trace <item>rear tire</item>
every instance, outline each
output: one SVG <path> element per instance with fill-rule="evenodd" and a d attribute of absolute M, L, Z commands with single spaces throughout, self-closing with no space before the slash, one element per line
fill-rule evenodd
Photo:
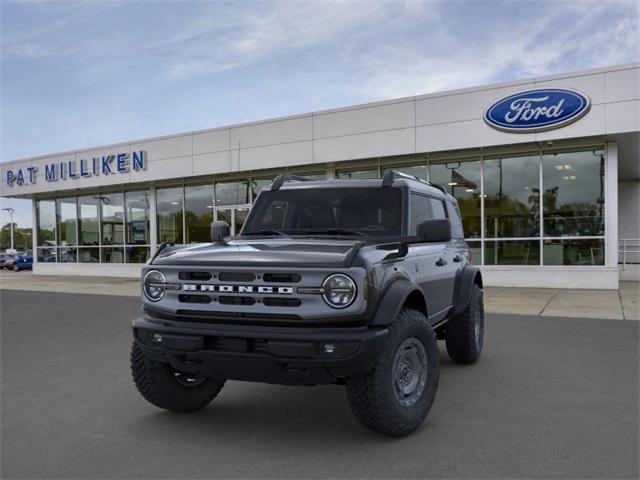
<path fill-rule="evenodd" d="M 466 364 L 472 364 L 477 361 L 482 351 L 484 335 L 484 311 L 483 296 L 482 289 L 475 283 L 472 287 L 468 305 L 462 313 L 456 316 L 445 325 L 445 339 L 447 351 L 451 359 L 457 363 Z"/>
<path fill-rule="evenodd" d="M 439 376 L 437 340 L 423 313 L 410 309 L 403 309 L 391 327 L 385 346 L 372 370 L 365 375 L 347 378 L 346 383 L 347 395 L 352 412 L 362 425 L 374 431 L 393 436 L 403 436 L 414 432 L 423 422 L 433 403 L 437 389 Z"/>
<path fill-rule="evenodd" d="M 193 376 L 178 372 L 171 367 L 168 363 L 158 362 L 146 357 L 135 341 L 132 346 L 131 359 L 131 369 L 134 382 L 138 390 L 147 401 L 160 408 L 179 413 L 187 413 L 199 410 L 208 405 L 218 394 L 224 385 L 225 381 L 211 378 Z"/>

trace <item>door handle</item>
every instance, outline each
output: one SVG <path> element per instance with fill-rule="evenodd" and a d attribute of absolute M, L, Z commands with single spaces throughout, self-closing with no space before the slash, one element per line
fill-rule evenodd
<path fill-rule="evenodd" d="M 445 259 L 441 257 L 435 262 L 436 266 L 441 267 L 447 264 L 448 263 Z"/>
<path fill-rule="evenodd" d="M 455 263 L 461 262 L 462 258 L 458 255 L 457 255 L 453 258 L 453 262 L 457 262 Z"/>

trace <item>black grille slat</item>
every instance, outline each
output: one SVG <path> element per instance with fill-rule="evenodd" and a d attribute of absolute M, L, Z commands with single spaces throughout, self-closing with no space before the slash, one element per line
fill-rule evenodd
<path fill-rule="evenodd" d="M 220 296 L 218 299 L 219 303 L 223 305 L 253 305 L 257 302 L 253 297 L 237 296 Z"/>
<path fill-rule="evenodd" d="M 178 297 L 179 301 L 183 303 L 204 304 L 211 303 L 212 299 L 209 295 L 200 295 L 180 294 Z"/>
<path fill-rule="evenodd" d="M 211 280 L 213 276 L 210 272 L 200 272 L 202 271 L 191 272 L 185 271 L 187 272 L 179 272 L 179 279 L 183 280 L 200 281 L 206 281 Z"/>
<path fill-rule="evenodd" d="M 220 281 L 237 282 L 251 282 L 255 281 L 256 277 L 255 273 L 243 272 L 220 272 L 219 277 Z"/>
<path fill-rule="evenodd" d="M 296 273 L 265 273 L 263 276 L 264 281 L 268 283 L 297 283 L 301 281 L 301 275 Z"/>
<path fill-rule="evenodd" d="M 276 307 L 299 307 L 302 303 L 300 299 L 296 298 L 284 298 L 272 297 L 268 297 L 263 299 L 263 303 L 265 306 Z"/>

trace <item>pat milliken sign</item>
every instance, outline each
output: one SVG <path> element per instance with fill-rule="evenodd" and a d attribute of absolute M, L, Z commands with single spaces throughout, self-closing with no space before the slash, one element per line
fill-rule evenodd
<path fill-rule="evenodd" d="M 484 114 L 484 120 L 491 127 L 503 131 L 515 133 L 528 133 L 544 131 L 563 127 L 579 119 L 588 113 L 591 103 L 588 96 L 573 89 L 548 88 L 550 89 L 534 89 L 521 92 L 502 98 L 489 107 Z"/>
<path fill-rule="evenodd" d="M 81 179 L 89 177 L 115 175 L 146 170 L 147 164 L 147 156 L 145 151 L 135 151 L 131 153 L 117 153 L 90 158 L 45 164 L 42 171 L 36 166 L 6 170 L 4 177 L 7 185 L 10 187 L 27 185 L 36 183 L 40 176 L 48 182 L 71 179 Z"/>

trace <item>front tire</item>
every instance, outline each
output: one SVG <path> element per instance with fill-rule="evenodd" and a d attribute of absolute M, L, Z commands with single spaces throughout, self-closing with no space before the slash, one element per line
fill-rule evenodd
<path fill-rule="evenodd" d="M 14 264 L 13 267 L 13 271 L 15 272 L 19 272 L 20 270 L 19 266 L 16 264 Z"/>
<path fill-rule="evenodd" d="M 131 354 L 131 369 L 134 382 L 138 390 L 147 401 L 160 408 L 179 413 L 187 413 L 199 410 L 208 405 L 218 394 L 224 385 L 225 381 L 216 379 L 191 375 L 179 372 L 173 369 L 168 363 L 158 362 L 146 357 L 137 344 L 133 342 Z"/>
<path fill-rule="evenodd" d="M 482 351 L 484 335 L 484 312 L 483 295 L 482 291 L 478 285 L 474 284 L 470 293 L 469 303 L 463 312 L 455 317 L 445 325 L 445 339 L 447 351 L 451 359 L 457 363 L 466 364 L 472 364 L 477 361 Z"/>
<path fill-rule="evenodd" d="M 374 431 L 393 436 L 403 436 L 412 433 L 422 424 L 434 401 L 439 379 L 438 350 L 435 334 L 422 313 L 411 309 L 403 309 L 391 327 L 385 346 L 372 370 L 364 375 L 346 379 L 346 386 L 349 403 L 352 411 L 361 424 Z"/>

